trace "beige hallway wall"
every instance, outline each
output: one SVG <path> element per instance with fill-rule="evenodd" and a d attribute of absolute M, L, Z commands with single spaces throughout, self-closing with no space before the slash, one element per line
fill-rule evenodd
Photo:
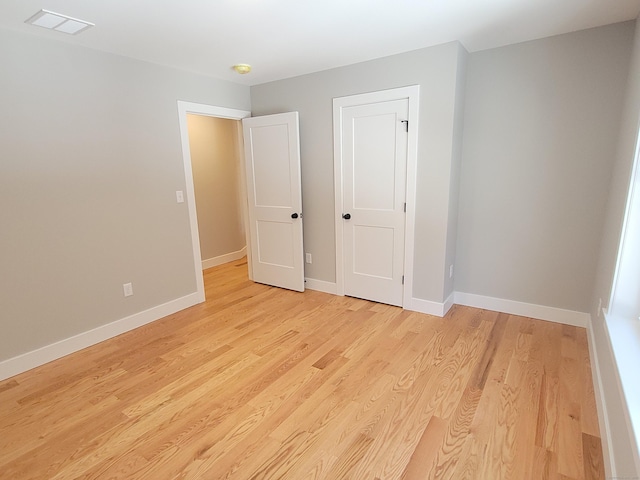
<path fill-rule="evenodd" d="M 187 118 L 196 202 L 201 256 L 204 261 L 239 251 L 245 246 L 245 240 L 239 192 L 239 169 L 240 163 L 238 121 L 200 115 L 189 114 Z"/>

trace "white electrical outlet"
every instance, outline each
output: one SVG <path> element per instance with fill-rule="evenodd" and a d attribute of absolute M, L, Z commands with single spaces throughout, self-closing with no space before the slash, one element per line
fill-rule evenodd
<path fill-rule="evenodd" d="M 132 296 L 133 294 L 133 292 L 132 283 L 127 283 L 123 284 L 123 292 L 125 297 Z"/>
<path fill-rule="evenodd" d="M 305 257 L 307 265 L 308 264 L 312 264 L 312 254 L 310 253 L 306 253 Z"/>
<path fill-rule="evenodd" d="M 450 265 L 449 272 L 449 277 L 451 278 L 453 277 L 454 269 L 454 265 L 452 265 L 454 264 Z"/>
<path fill-rule="evenodd" d="M 184 201 L 184 196 L 183 191 L 176 191 L 176 199 L 177 203 L 183 203 Z"/>

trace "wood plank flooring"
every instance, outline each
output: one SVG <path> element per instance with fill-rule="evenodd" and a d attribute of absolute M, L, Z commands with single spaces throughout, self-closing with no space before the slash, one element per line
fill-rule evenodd
<path fill-rule="evenodd" d="M 361 300 L 309 291 L 302 294 L 248 282 L 244 260 L 205 271 L 207 302 L 0 383 L 0 479 L 372 479 L 559 479 L 604 479 L 602 457 L 585 329 L 457 306 L 443 319 Z"/>

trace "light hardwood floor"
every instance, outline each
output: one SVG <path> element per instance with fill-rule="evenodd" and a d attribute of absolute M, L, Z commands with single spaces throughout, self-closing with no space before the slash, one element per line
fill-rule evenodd
<path fill-rule="evenodd" d="M 246 264 L 241 260 L 205 271 L 207 302 L 0 383 L 0 479 L 294 479 L 575 479 L 604 478 L 600 442 L 585 329 L 457 306 L 443 319 L 371 302 L 309 291 L 302 294 L 251 283 L 246 278 Z"/>

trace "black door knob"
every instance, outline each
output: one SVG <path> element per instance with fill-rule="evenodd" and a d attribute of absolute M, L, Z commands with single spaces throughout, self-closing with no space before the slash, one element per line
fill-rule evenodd
<path fill-rule="evenodd" d="M 293 219 L 297 219 L 299 215 L 297 214 L 299 213 L 293 213 L 292 215 L 291 213 L 291 218 Z"/>
<path fill-rule="evenodd" d="M 349 220 L 351 217 L 352 216 L 348 213 L 344 214 L 342 214 L 342 218 L 346 220 Z"/>

